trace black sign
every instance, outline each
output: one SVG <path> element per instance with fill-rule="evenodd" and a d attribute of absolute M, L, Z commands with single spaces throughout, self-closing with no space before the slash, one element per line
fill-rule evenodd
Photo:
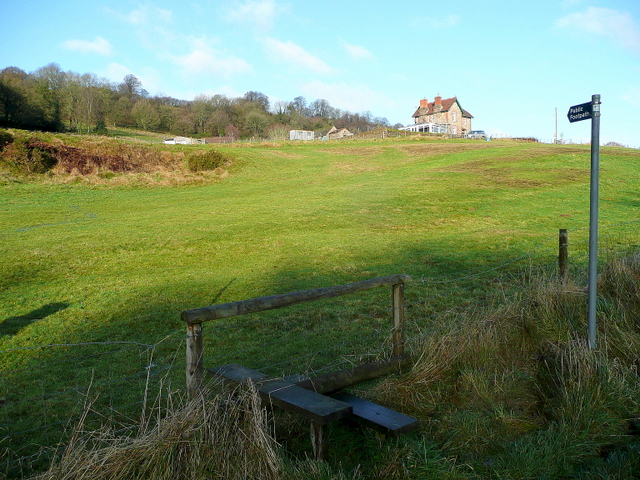
<path fill-rule="evenodd" d="M 571 106 L 567 114 L 568 119 L 571 123 L 588 119 L 592 118 L 592 112 L 593 108 L 592 102 L 582 104 L 573 106 Z"/>

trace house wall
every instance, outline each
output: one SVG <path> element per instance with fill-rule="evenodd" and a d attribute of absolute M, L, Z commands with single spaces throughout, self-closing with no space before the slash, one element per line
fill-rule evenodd
<path fill-rule="evenodd" d="M 449 125 L 449 133 L 459 135 L 472 130 L 472 119 L 468 117 L 463 117 L 461 108 L 455 100 L 447 110 L 443 111 L 442 99 L 436 96 L 434 103 L 432 112 L 428 112 L 428 104 L 427 100 L 421 100 L 419 111 L 420 115 L 414 117 L 416 124 L 428 123 L 443 124 Z M 425 109 L 424 113 L 420 110 Z"/>

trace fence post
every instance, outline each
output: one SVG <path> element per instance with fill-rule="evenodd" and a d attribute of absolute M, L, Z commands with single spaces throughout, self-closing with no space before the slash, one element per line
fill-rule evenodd
<path fill-rule="evenodd" d="M 393 343 L 393 355 L 395 356 L 404 354 L 404 299 L 404 283 L 392 285 L 392 299 L 393 321 L 392 337 Z"/>
<path fill-rule="evenodd" d="M 310 428 L 311 440 L 313 455 L 316 460 L 328 461 L 328 441 L 326 429 L 324 425 L 311 421 L 310 424 Z"/>
<path fill-rule="evenodd" d="M 568 234 L 566 229 L 559 229 L 559 273 L 560 279 L 562 283 L 566 282 L 568 274 Z"/>
<path fill-rule="evenodd" d="M 187 324 L 186 351 L 186 386 L 190 398 L 194 398 L 198 393 L 202 385 L 203 373 L 203 352 L 202 329 L 202 323 L 196 323 L 192 324 Z"/>

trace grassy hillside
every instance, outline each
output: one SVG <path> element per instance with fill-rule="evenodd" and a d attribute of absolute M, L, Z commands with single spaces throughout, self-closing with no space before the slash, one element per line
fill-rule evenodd
<path fill-rule="evenodd" d="M 82 411 L 85 388 L 93 382 L 109 396 L 106 409 L 135 403 L 149 383 L 138 374 L 152 351 L 154 365 L 165 366 L 174 389 L 183 383 L 183 327 L 178 316 L 183 309 L 309 288 L 334 285 L 390 274 L 407 273 L 419 282 L 407 290 L 417 331 L 434 328 L 436 316 L 462 304 L 485 305 L 499 291 L 505 299 L 514 296 L 523 267 L 550 266 L 555 262 L 557 229 L 570 229 L 574 273 L 584 264 L 589 213 L 589 147 L 494 141 L 489 142 L 433 140 L 409 137 L 404 139 L 272 144 L 239 144 L 215 147 L 233 159 L 223 175 L 185 175 L 186 181 L 141 181 L 139 174 L 128 172 L 106 175 L 103 170 L 82 178 L 63 172 L 27 178 L 12 176 L 0 186 L 0 255 L 0 370 L 3 376 L 4 432 L 37 430 L 33 433 L 13 436 L 1 446 L 18 452 L 8 459 L 32 452 L 27 445 L 55 441 L 55 435 L 40 430 L 23 398 L 34 399 L 36 415 L 48 425 L 67 420 Z M 388 291 L 377 291 L 357 298 L 314 304 L 221 323 L 206 339 L 208 365 L 230 360 L 216 357 L 222 352 L 255 368 L 279 363 L 308 350 L 312 352 L 347 339 L 355 340 L 349 358 L 373 351 L 381 339 L 365 340 L 362 332 L 377 332 L 387 327 Z M 601 228 L 604 252 L 637 245 L 640 179 L 636 174 L 640 151 L 603 147 L 601 157 Z M 336 360 L 319 354 L 316 362 L 274 367 L 273 374 L 319 368 Z M 98 386 L 102 377 L 119 380 L 139 375 L 116 389 Z M 255 346 L 276 341 L 285 334 L 302 338 L 265 349 Z M 112 355 L 117 342 L 137 342 L 137 348 Z M 50 399 L 47 392 L 61 392 L 77 389 L 74 398 Z M 300 335 L 331 326 L 339 329 L 327 335 L 308 337 Z M 432 446 L 441 456 L 459 455 L 443 443 Z M 178 147 L 174 168 L 183 168 L 186 147 Z M 156 146 L 159 157 L 176 155 L 174 146 Z M 358 320 L 357 328 L 349 326 L 350 319 Z M 62 347 L 31 348 L 54 344 Z M 344 359 L 344 352 L 331 355 Z"/>

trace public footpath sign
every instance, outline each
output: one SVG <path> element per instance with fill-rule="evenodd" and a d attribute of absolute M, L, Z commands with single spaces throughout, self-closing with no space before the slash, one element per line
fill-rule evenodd
<path fill-rule="evenodd" d="M 588 305 L 588 342 L 591 349 L 596 349 L 596 328 L 597 284 L 598 208 L 599 161 L 600 125 L 600 95 L 592 95 L 592 101 L 570 107 L 567 116 L 570 123 L 588 119 L 592 119 L 591 138 L 591 173 L 590 196 L 590 222 L 589 245 L 589 272 Z"/>
<path fill-rule="evenodd" d="M 567 115 L 570 123 L 572 123 L 592 118 L 593 108 L 593 102 L 589 102 L 570 107 L 569 111 Z"/>

